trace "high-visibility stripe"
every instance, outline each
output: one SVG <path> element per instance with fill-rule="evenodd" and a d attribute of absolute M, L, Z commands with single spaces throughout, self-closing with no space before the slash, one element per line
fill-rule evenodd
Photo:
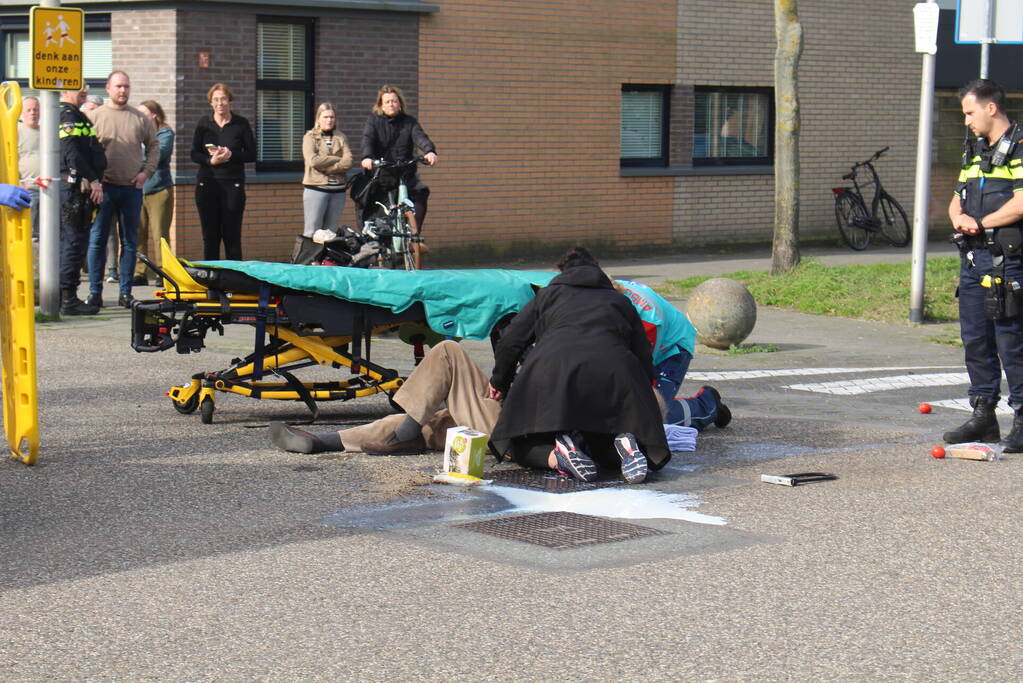
<path fill-rule="evenodd" d="M 1009 163 L 1010 166 L 1018 166 L 1023 165 L 1023 159 L 1011 159 Z"/>
<path fill-rule="evenodd" d="M 1001 166 L 993 168 L 990 172 L 982 172 L 979 165 L 975 164 L 961 170 L 959 178 L 959 182 L 964 182 L 969 179 L 974 178 L 994 178 L 1011 180 L 1017 177 L 1012 174 L 1015 172 L 1006 166 Z"/>

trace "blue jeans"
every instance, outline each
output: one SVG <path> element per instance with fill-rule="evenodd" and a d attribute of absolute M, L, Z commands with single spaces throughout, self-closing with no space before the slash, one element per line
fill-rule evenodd
<path fill-rule="evenodd" d="M 113 217 L 117 214 L 119 225 L 119 235 L 122 247 L 119 268 L 119 295 L 127 295 L 131 293 L 137 247 L 137 237 L 143 198 L 142 190 L 133 186 L 115 185 L 103 182 L 104 198 L 90 231 L 88 251 L 89 286 L 90 294 L 102 294 L 103 280 L 106 269 L 106 249 Z"/>

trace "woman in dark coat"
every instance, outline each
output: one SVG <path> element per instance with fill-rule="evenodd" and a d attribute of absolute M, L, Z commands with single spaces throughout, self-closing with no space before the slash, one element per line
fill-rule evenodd
<path fill-rule="evenodd" d="M 491 440 L 500 453 L 509 453 L 520 466 L 557 469 L 586 482 L 597 477 L 597 463 L 621 468 L 626 480 L 633 483 L 644 480 L 648 469 L 660 469 L 670 458 L 659 407 L 652 388 L 654 372 L 650 345 L 639 317 L 629 300 L 614 289 L 611 282 L 585 248 L 569 249 L 559 266 L 562 272 L 514 317 L 495 350 L 495 367 L 490 383 L 490 397 L 505 400 Z M 532 342 L 536 343 L 523 360 L 523 355 Z M 514 369 L 522 361 L 517 376 Z"/>

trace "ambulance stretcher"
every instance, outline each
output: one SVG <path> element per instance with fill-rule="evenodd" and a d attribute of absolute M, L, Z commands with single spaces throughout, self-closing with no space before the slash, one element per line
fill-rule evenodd
<path fill-rule="evenodd" d="M 255 328 L 254 351 L 221 370 L 197 372 L 186 384 L 171 387 L 167 393 L 175 409 L 184 415 L 199 411 L 203 423 L 212 423 L 217 392 L 260 399 L 302 401 L 316 420 L 320 401 L 346 401 L 383 392 L 392 396 L 405 380 L 398 371 L 371 361 L 372 336 L 391 330 L 412 347 L 416 363 L 422 358 L 424 345 L 446 338 L 485 339 L 499 320 L 518 311 L 554 274 L 541 272 L 496 270 L 435 271 L 398 271 L 240 261 L 187 262 L 178 259 L 163 240 L 161 268 L 145 260 L 164 281 L 154 300 L 136 300 L 132 306 L 132 349 L 147 353 L 175 349 L 183 355 L 202 351 L 208 333 L 224 334 L 225 325 L 240 324 Z M 335 368 L 348 376 L 336 380 L 302 381 L 294 373 L 309 367 Z"/>

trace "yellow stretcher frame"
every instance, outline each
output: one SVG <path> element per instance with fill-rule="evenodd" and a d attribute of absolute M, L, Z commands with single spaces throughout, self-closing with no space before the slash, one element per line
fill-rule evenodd
<path fill-rule="evenodd" d="M 277 376 L 278 380 L 258 380 L 255 353 L 244 359 L 238 359 L 226 370 L 196 373 L 188 383 L 171 387 L 167 393 L 178 413 L 189 414 L 199 410 L 202 423 L 212 423 L 216 392 L 260 399 L 302 401 L 309 407 L 315 420 L 318 412 L 316 405 L 319 401 L 349 400 L 381 393 L 392 395 L 407 379 L 397 373 L 358 356 L 357 341 L 353 335 L 303 335 L 286 326 L 271 324 L 265 330 L 272 341 L 271 349 L 260 355 L 258 371 Z M 211 297 L 210 290 L 190 276 L 165 239 L 161 241 L 163 288 L 155 293 L 158 298 L 182 304 L 194 318 L 230 322 L 230 317 L 255 312 L 259 306 L 259 296 L 254 294 L 232 293 L 227 302 Z M 291 372 L 311 365 L 350 370 L 351 379 L 332 381 L 298 381 Z M 375 326 L 366 331 L 373 334 L 415 324 L 405 322 Z M 422 325 L 422 338 L 437 337 L 427 326 Z M 405 337 L 416 337 L 416 332 L 406 331 Z M 417 358 L 421 355 L 421 342 L 418 343 Z"/>
<path fill-rule="evenodd" d="M 31 237 L 31 214 L 29 209 L 18 210 L 0 206 L 0 223 L 2 230 L 0 237 L 0 354 L 2 358 L 2 381 L 4 412 L 4 426 L 11 457 L 27 465 L 36 464 L 40 445 L 39 430 L 35 327 L 35 310 Z M 3 161 L 0 165 L 0 182 L 17 186 L 20 179 L 18 167 L 18 122 L 22 107 L 20 86 L 15 82 L 2 82 L 0 86 L 0 139 L 3 151 Z"/>

